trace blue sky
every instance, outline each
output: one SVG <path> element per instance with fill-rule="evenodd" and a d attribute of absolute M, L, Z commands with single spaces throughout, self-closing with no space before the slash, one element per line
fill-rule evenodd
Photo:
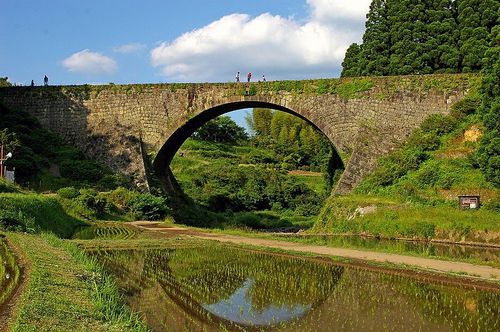
<path fill-rule="evenodd" d="M 360 41 L 370 0 L 242 0 L 188 0 L 178 1 L 86 0 L 82 1 L 66 0 L 1 0 L 0 8 L 0 76 L 8 76 L 10 82 L 20 85 L 28 85 L 32 80 L 41 85 L 44 74 L 48 76 L 50 84 L 95 84 L 113 82 L 117 84 L 168 82 L 221 82 L 234 80 L 236 71 L 241 71 L 243 77 L 250 71 L 257 80 L 265 73 L 267 79 L 301 79 L 339 76 L 340 66 L 345 50 L 350 43 Z"/>

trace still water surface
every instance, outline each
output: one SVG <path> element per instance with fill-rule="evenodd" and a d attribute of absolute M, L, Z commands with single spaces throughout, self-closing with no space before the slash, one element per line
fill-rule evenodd
<path fill-rule="evenodd" d="M 99 259 L 117 279 L 131 307 L 142 314 L 150 327 L 155 331 L 218 331 L 222 330 L 239 331 L 402 331 L 500 331 L 500 291 L 451 286 L 443 283 L 432 283 L 393 274 L 369 271 L 360 268 L 335 265 L 328 261 L 282 256 L 231 248 L 220 245 L 209 245 L 205 247 L 166 249 L 94 251 L 90 253 Z"/>

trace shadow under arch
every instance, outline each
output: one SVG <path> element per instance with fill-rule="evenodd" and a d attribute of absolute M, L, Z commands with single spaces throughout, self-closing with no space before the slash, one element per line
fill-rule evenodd
<path fill-rule="evenodd" d="M 223 114 L 238 110 L 252 108 L 266 108 L 284 112 L 298 117 L 306 122 L 320 132 L 327 138 L 331 145 L 332 151 L 332 157 L 329 162 L 329 170 L 333 164 L 340 165 L 343 171 L 344 165 L 339 155 L 334 143 L 316 124 L 306 117 L 301 114 L 286 107 L 273 103 L 261 101 L 237 101 L 216 106 L 203 111 L 189 120 L 175 131 L 166 141 L 157 154 L 153 162 L 153 168 L 155 177 L 160 181 L 165 190 L 168 194 L 178 196 L 183 193 L 172 172 L 169 166 L 175 155 L 185 141 L 199 128 L 209 121 Z"/>

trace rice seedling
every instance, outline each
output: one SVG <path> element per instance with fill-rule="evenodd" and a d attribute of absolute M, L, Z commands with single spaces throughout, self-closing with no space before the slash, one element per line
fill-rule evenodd
<path fill-rule="evenodd" d="M 448 329 L 459 331 L 482 330 L 499 330 L 500 292 L 466 288 L 426 282 L 401 276 L 336 265 L 328 262 L 249 251 L 212 243 L 207 243 L 190 248 L 127 250 L 100 250 L 91 253 L 114 275 L 133 309 L 145 313 L 148 324 L 154 330 L 161 330 L 168 326 L 175 326 L 195 330 L 259 330 L 263 329 L 312 331 L 323 330 L 425 330 Z"/>

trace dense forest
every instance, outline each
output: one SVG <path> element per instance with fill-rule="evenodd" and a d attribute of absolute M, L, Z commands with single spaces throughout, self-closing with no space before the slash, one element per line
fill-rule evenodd
<path fill-rule="evenodd" d="M 475 160 L 488 180 L 496 186 L 500 187 L 500 30 L 499 19 L 500 1 L 496 0 L 373 0 L 367 15 L 366 28 L 361 45 L 354 43 L 347 50 L 343 64 L 342 76 L 374 76 L 443 73 L 480 72 L 484 73 L 481 91 L 481 102 L 476 107 L 482 119 L 483 135 L 475 156 Z"/>
<path fill-rule="evenodd" d="M 485 55 L 489 46 L 496 38 L 493 29 L 497 24 L 500 1 L 494 0 L 373 0 L 367 15 L 366 28 L 361 46 L 355 43 L 348 48 L 343 64 L 342 76 L 373 76 L 443 73 L 474 72 L 480 71 L 483 67 Z"/>

